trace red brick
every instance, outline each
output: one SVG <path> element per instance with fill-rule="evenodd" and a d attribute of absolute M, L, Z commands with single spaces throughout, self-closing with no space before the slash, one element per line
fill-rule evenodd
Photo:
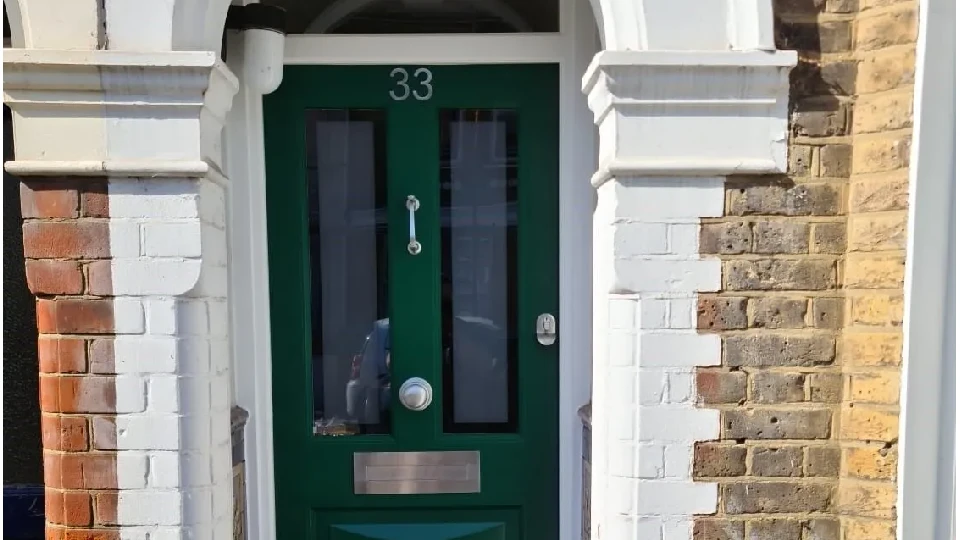
<path fill-rule="evenodd" d="M 64 531 L 62 539 L 65 540 L 120 540 L 120 535 L 118 530 L 102 529 L 68 529 Z"/>
<path fill-rule="evenodd" d="M 82 290 L 83 282 L 79 263 L 75 261 L 41 260 L 27 260 L 25 264 L 27 281 L 30 291 L 37 295 L 79 294 Z"/>
<path fill-rule="evenodd" d="M 63 513 L 63 492 L 56 489 L 46 488 L 44 491 L 44 513 L 47 520 L 50 523 L 62 524 L 64 522 Z"/>
<path fill-rule="evenodd" d="M 89 368 L 91 373 L 106 374 L 115 373 L 115 364 L 114 343 L 114 339 L 96 339 L 91 342 L 89 352 Z"/>
<path fill-rule="evenodd" d="M 45 533 L 45 540 L 63 540 L 64 529 L 47 523 Z"/>
<path fill-rule="evenodd" d="M 112 295 L 112 285 L 111 260 L 100 260 L 87 264 L 86 268 L 87 280 L 86 294 L 100 296 L 107 296 Z"/>
<path fill-rule="evenodd" d="M 89 430 L 87 418 L 78 416 L 65 416 L 44 414 L 41 419 L 41 430 L 43 447 L 50 450 L 67 451 L 83 451 L 89 449 Z"/>
<path fill-rule="evenodd" d="M 116 464 L 116 454 L 67 453 L 60 456 L 61 466 L 61 479 L 62 487 L 66 489 L 117 489 Z"/>
<path fill-rule="evenodd" d="M 92 524 L 92 498 L 89 493 L 81 492 L 66 492 L 64 495 L 64 520 L 66 525 L 73 526 L 88 526 Z"/>
<path fill-rule="evenodd" d="M 47 520 L 52 523 L 61 524 L 69 526 L 87 526 L 92 525 L 92 496 L 85 492 L 45 489 L 45 512 Z"/>
<path fill-rule="evenodd" d="M 21 184 L 21 190 L 20 197 L 22 218 L 69 218 L 76 217 L 78 213 L 78 193 L 76 189 L 69 189 L 61 183 L 46 183 L 26 182 Z"/>
<path fill-rule="evenodd" d="M 89 376 L 67 376 L 58 378 L 60 382 L 59 391 L 59 406 L 61 412 L 88 413 L 95 413 L 114 412 L 116 408 L 116 389 L 113 377 Z"/>
<path fill-rule="evenodd" d="M 38 326 L 40 333 L 59 333 L 72 334 L 76 333 L 91 334 L 112 333 L 114 328 L 113 309 L 113 302 L 109 299 L 62 298 L 55 300 L 39 300 L 37 306 Z"/>
<path fill-rule="evenodd" d="M 41 373 L 78 373 L 86 371 L 85 340 L 74 338 L 56 338 L 41 335 L 38 340 L 38 355 Z"/>
<path fill-rule="evenodd" d="M 73 221 L 61 222 L 33 221 L 23 224 L 24 251 L 26 258 L 105 258 L 109 256 L 109 233 L 108 224 L 104 221 Z"/>
<path fill-rule="evenodd" d="M 95 498 L 96 512 L 96 522 L 101 525 L 113 525 L 117 523 L 117 501 L 118 497 L 117 493 L 97 493 Z"/>
<path fill-rule="evenodd" d="M 40 392 L 41 412 L 96 413 L 115 412 L 116 392 L 113 377 L 44 375 L 40 379 Z"/>
<path fill-rule="evenodd" d="M 116 422 L 114 417 L 104 416 L 96 416 L 91 419 L 93 434 L 91 439 L 93 448 L 97 450 L 117 450 L 117 435 Z"/>
<path fill-rule="evenodd" d="M 81 215 L 87 217 L 109 217 L 109 206 L 107 186 L 106 181 L 103 182 L 90 182 L 85 184 L 81 196 Z"/>
<path fill-rule="evenodd" d="M 59 412 L 60 408 L 59 403 L 59 393 L 60 389 L 59 382 L 59 376 L 40 376 L 39 381 L 39 394 L 40 410 L 43 412 Z"/>

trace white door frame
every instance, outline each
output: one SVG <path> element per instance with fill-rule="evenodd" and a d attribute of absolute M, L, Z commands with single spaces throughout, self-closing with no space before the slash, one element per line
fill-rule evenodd
<path fill-rule="evenodd" d="M 582 428 L 576 410 L 590 400 L 592 339 L 591 295 L 592 222 L 595 194 L 589 180 L 596 168 L 597 143 L 596 130 L 581 89 L 581 77 L 600 44 L 590 3 L 582 0 L 559 0 L 560 33 L 481 35 L 292 35 L 285 38 L 285 65 L 432 64 L 501 64 L 554 63 L 560 65 L 559 158 L 559 232 L 560 378 L 559 401 L 559 540 L 579 540 L 581 527 L 581 452 Z M 243 85 L 241 37 L 232 35 L 228 44 L 228 64 L 242 81 L 225 133 L 226 172 L 231 181 L 228 210 L 230 257 L 231 337 L 236 402 L 250 413 L 246 434 L 247 509 L 249 537 L 270 540 L 276 539 L 272 415 L 272 391 L 264 162 L 262 100 Z"/>

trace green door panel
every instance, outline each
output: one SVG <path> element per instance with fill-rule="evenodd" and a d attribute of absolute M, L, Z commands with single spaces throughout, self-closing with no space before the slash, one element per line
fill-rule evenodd
<path fill-rule="evenodd" d="M 391 523 L 389 524 L 355 525 L 335 525 L 331 527 L 331 540 L 505 540 L 504 524 L 500 523 L 442 523 L 420 524 L 403 524 Z"/>
<path fill-rule="evenodd" d="M 542 346 L 536 339 L 536 318 L 542 313 L 558 314 L 558 110 L 556 65 L 486 65 L 478 66 L 398 66 L 323 66 L 286 66 L 281 88 L 264 98 L 277 527 L 279 539 L 556 539 L 558 505 L 558 345 Z M 468 450 L 480 453 L 479 493 L 380 495 L 354 494 L 353 457 L 356 452 L 450 451 Z M 400 405 L 396 391 L 409 377 L 423 377 L 433 386 L 433 403 L 417 413 Z M 404 202 L 409 194 L 420 200 L 413 219 L 421 253 L 408 253 L 411 215 Z M 396 100 L 403 72 L 411 94 Z"/>

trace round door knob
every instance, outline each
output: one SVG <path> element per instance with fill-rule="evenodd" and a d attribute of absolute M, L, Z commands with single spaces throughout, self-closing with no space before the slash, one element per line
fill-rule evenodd
<path fill-rule="evenodd" d="M 404 382 L 400 387 L 399 392 L 399 399 L 402 404 L 410 410 L 417 411 L 425 410 L 430 404 L 432 400 L 432 386 L 425 380 L 418 377 L 412 377 Z"/>

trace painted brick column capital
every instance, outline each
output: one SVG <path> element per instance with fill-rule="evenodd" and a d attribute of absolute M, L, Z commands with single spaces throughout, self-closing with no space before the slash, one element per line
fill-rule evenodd
<path fill-rule="evenodd" d="M 232 538 L 231 410 L 232 396 L 228 334 L 226 191 L 229 184 L 221 171 L 221 133 L 238 81 L 213 53 L 8 50 L 4 55 L 4 99 L 13 111 L 17 156 L 6 168 L 21 178 L 25 252 L 29 286 L 37 296 L 48 538 Z"/>
<path fill-rule="evenodd" d="M 796 60 L 794 53 L 772 52 L 601 51 L 585 73 L 583 87 L 599 130 L 599 167 L 591 182 L 598 189 L 593 229 L 593 344 L 591 534 L 603 540 L 689 540 L 694 537 L 694 516 L 718 511 L 718 483 L 693 481 L 695 443 L 720 436 L 720 411 L 701 407 L 696 391 L 696 367 L 720 365 L 721 343 L 719 336 L 697 332 L 698 294 L 721 289 L 721 260 L 700 256 L 700 220 L 724 213 L 724 175 L 781 172 L 786 169 L 787 108 L 787 73 Z"/>
<path fill-rule="evenodd" d="M 17 157 L 6 165 L 8 172 L 22 176 L 57 175 L 128 177 L 201 177 L 221 170 L 222 156 L 221 132 L 238 88 L 238 80 L 213 52 L 133 52 L 98 50 L 51 50 L 11 49 L 4 52 L 4 101 L 13 111 Z"/>
<path fill-rule="evenodd" d="M 594 186 L 614 176 L 720 176 L 730 174 L 781 173 L 786 171 L 788 72 L 796 63 L 796 53 L 787 51 L 602 51 L 595 56 L 583 78 L 583 87 L 600 133 L 599 169 L 593 179 Z"/>

